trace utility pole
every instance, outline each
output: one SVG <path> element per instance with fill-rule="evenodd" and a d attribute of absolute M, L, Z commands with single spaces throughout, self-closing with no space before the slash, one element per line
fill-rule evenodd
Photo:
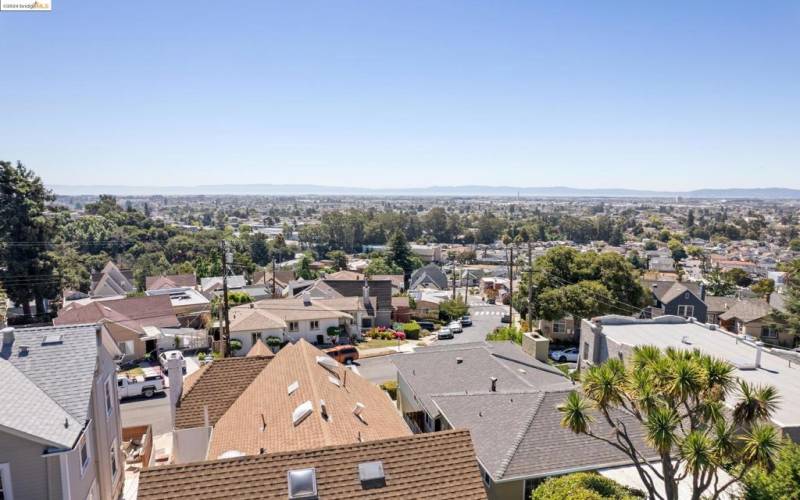
<path fill-rule="evenodd" d="M 509 320 L 510 318 L 509 325 L 513 325 L 513 268 L 514 256 L 513 249 L 513 241 L 509 249 L 510 254 L 509 265 Z"/>
<path fill-rule="evenodd" d="M 272 298 L 275 299 L 277 294 L 276 293 L 276 281 L 275 272 L 276 272 L 275 268 L 276 262 L 275 264 L 275 260 L 273 257 L 272 264 Z"/>
<path fill-rule="evenodd" d="M 456 287 L 457 289 L 456 282 L 456 271 L 455 260 L 453 260 L 452 262 L 452 266 L 453 286 L 453 300 L 457 299 L 456 298 Z"/>
<path fill-rule="evenodd" d="M 534 331 L 533 324 L 533 286 L 534 288 L 533 279 L 532 254 L 532 244 L 529 238 L 528 245 L 528 259 L 529 273 L 528 296 L 528 326 L 530 331 Z"/>
<path fill-rule="evenodd" d="M 222 349 L 222 356 L 226 358 L 229 354 L 230 348 L 230 330 L 229 307 L 227 277 L 229 266 L 232 261 L 232 254 L 229 253 L 227 249 L 227 243 L 223 240 L 221 244 L 223 283 L 223 315 L 224 323 L 221 341 Z"/>

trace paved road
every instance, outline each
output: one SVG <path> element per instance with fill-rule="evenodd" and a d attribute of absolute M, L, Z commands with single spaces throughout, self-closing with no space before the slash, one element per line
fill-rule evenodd
<path fill-rule="evenodd" d="M 508 312 L 508 306 L 497 305 L 493 305 L 482 302 L 479 298 L 470 297 L 470 314 L 473 321 L 473 326 L 463 328 L 463 333 L 459 334 L 455 334 L 454 339 L 447 339 L 436 342 L 443 344 L 462 343 L 480 341 L 485 340 L 486 335 L 497 327 L 501 325 L 501 317 Z"/>
<path fill-rule="evenodd" d="M 120 402 L 121 414 L 121 418 L 123 427 L 143 425 L 151 424 L 154 435 L 162 434 L 171 430 L 171 413 L 169 405 L 168 388 L 164 393 L 155 395 L 150 399 L 142 397 L 127 399 Z"/>

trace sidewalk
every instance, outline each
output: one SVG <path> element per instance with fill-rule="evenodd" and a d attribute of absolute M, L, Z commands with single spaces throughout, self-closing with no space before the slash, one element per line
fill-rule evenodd
<path fill-rule="evenodd" d="M 421 345 L 423 346 L 428 345 L 428 339 L 432 337 L 427 337 L 420 340 L 409 340 L 399 346 L 386 347 L 370 349 L 359 350 L 359 357 L 363 359 L 400 353 L 407 353 L 414 352 L 417 347 Z"/>

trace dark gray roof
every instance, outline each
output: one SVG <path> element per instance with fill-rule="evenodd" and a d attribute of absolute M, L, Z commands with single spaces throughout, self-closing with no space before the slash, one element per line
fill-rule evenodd
<path fill-rule="evenodd" d="M 717 296 L 713 296 L 707 295 L 704 301 L 707 307 L 709 313 L 721 313 L 726 311 L 736 303 L 737 299 L 735 297 Z"/>
<path fill-rule="evenodd" d="M 412 289 L 420 285 L 425 282 L 430 282 L 435 284 L 438 288 L 443 290 L 448 288 L 448 279 L 446 275 L 439 266 L 433 264 L 429 264 L 414 271 L 411 276 L 409 288 Z"/>
<path fill-rule="evenodd" d="M 17 383 L 9 385 L 10 389 L 24 392 L 19 401 L 24 403 L 5 408 L 6 412 L 13 411 L 18 419 L 27 419 L 36 425 L 28 429 L 26 433 L 53 443 L 71 447 L 75 438 L 90 417 L 89 410 L 92 389 L 97 361 L 97 341 L 95 325 L 72 325 L 53 327 L 15 329 L 13 345 L 3 345 L 0 356 L 4 361 L 4 372 L 8 375 L 12 367 L 31 384 L 25 383 L 18 375 L 13 378 Z M 68 425 L 66 435 L 63 429 L 64 414 L 68 414 L 70 418 L 81 425 Z M 53 410 L 47 400 L 51 400 L 61 412 Z M 27 353 L 22 352 L 21 346 L 27 346 Z M 3 392 L 9 390 L 5 384 L 4 378 Z M 30 390 L 33 385 L 41 392 Z M 7 412 L 4 418 L 13 418 Z M 58 426 L 52 425 L 57 420 Z"/>
<path fill-rule="evenodd" d="M 368 280 L 369 294 L 372 297 L 376 297 L 376 302 L 378 310 L 392 310 L 391 298 L 392 298 L 392 281 L 387 279 L 385 280 Z M 364 282 L 360 280 L 330 280 L 326 279 L 322 281 L 343 296 L 348 297 L 362 296 Z"/>
<path fill-rule="evenodd" d="M 643 286 L 651 291 L 660 302 L 664 303 L 668 303 L 678 297 L 685 292 L 688 291 L 695 295 L 699 298 L 701 294 L 699 283 L 656 280 L 643 280 Z"/>
<path fill-rule="evenodd" d="M 544 477 L 575 470 L 587 470 L 632 463 L 626 455 L 609 444 L 585 435 L 579 435 L 561 426 L 561 414 L 557 408 L 566 398 L 570 390 L 557 391 L 493 392 L 465 395 L 461 394 L 435 395 L 433 400 L 449 423 L 456 428 L 464 428 L 470 431 L 479 461 L 495 480 Z M 642 427 L 630 416 L 619 413 L 619 417 L 626 423 L 633 441 L 640 450 L 650 450 L 644 443 Z M 600 415 L 596 415 L 591 427 L 595 434 L 606 437 L 610 435 L 611 429 Z M 648 457 L 656 457 L 653 451 Z"/>
<path fill-rule="evenodd" d="M 431 395 L 457 393 L 463 394 L 480 393 L 490 390 L 491 385 L 490 377 L 497 377 L 497 390 L 508 391 L 527 391 L 548 388 L 563 388 L 573 386 L 559 370 L 539 361 L 523 352 L 519 346 L 510 342 L 477 342 L 472 343 L 420 348 L 413 353 L 394 355 L 392 359 L 400 374 L 417 397 L 420 404 L 430 415 L 438 415 L 438 410 L 431 400 Z M 458 363 L 456 358 L 461 358 L 462 362 Z"/>
<path fill-rule="evenodd" d="M 737 319 L 745 323 L 750 322 L 765 317 L 772 311 L 772 307 L 763 299 L 741 299 L 734 303 L 728 311 L 719 316 L 723 320 Z"/>

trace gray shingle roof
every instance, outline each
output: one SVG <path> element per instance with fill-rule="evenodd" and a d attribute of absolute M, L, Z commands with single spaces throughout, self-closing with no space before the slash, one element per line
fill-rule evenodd
<path fill-rule="evenodd" d="M 71 447 L 89 417 L 89 408 L 97 358 L 97 345 L 95 325 L 74 325 L 53 327 L 16 329 L 14 344 L 4 345 L 0 356 L 3 366 L 2 373 L 11 376 L 15 382 L 6 386 L 6 378 L 1 375 L 5 396 L 24 394 L 15 404 L 5 405 L 3 417 L 7 423 L 29 421 L 30 425 L 21 431 L 60 445 Z M 60 342 L 44 343 L 44 339 L 60 335 Z M 70 419 L 70 425 L 64 430 L 65 417 Z M 27 354 L 21 351 L 20 346 L 27 346 Z M 40 392 L 32 391 L 34 385 Z"/>
<path fill-rule="evenodd" d="M 724 320 L 737 319 L 745 323 L 747 323 L 762 318 L 770 313 L 772 308 L 767 302 L 762 299 L 743 299 L 734 303 L 732 307 L 726 312 L 720 315 L 720 319 Z"/>
<path fill-rule="evenodd" d="M 392 360 L 397 367 L 400 374 L 416 395 L 421 406 L 431 415 L 438 415 L 438 410 L 431 400 L 431 396 L 436 394 L 465 393 L 481 393 L 489 390 L 491 385 L 490 377 L 497 377 L 497 389 L 503 391 L 526 391 L 548 388 L 560 388 L 571 387 L 571 383 L 556 369 L 524 353 L 521 348 L 511 342 L 478 342 L 463 344 L 421 348 L 413 353 L 392 356 Z M 462 362 L 458 363 L 456 358 L 461 358 Z"/>
<path fill-rule="evenodd" d="M 606 443 L 588 436 L 576 434 L 560 426 L 561 414 L 556 407 L 567 398 L 569 390 L 558 391 L 500 392 L 464 395 L 435 395 L 433 399 L 448 421 L 456 428 L 465 428 L 470 430 L 478 458 L 495 480 L 542 477 L 562 473 L 568 470 L 588 470 L 615 465 L 627 464 L 631 461 L 625 454 Z M 631 416 L 619 414 L 627 426 L 634 442 L 640 450 L 650 450 L 643 442 L 643 430 Z M 596 415 L 596 419 L 592 426 L 594 433 L 604 437 L 609 436 L 611 429 L 602 417 Z M 655 457 L 654 451 L 650 456 Z"/>

